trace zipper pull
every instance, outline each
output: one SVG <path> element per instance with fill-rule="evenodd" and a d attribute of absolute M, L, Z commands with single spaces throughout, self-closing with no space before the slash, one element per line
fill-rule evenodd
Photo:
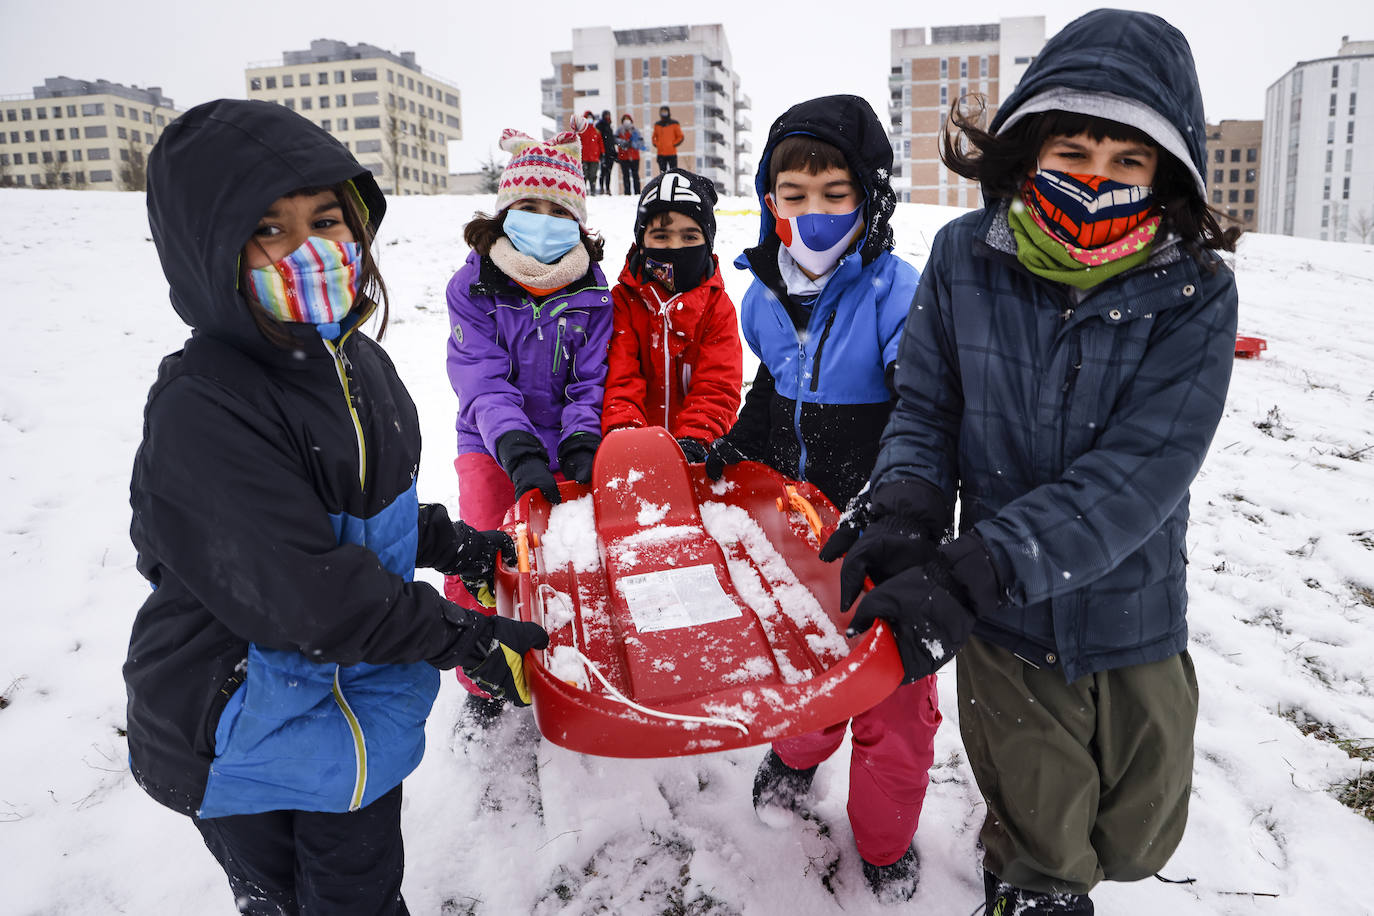
<path fill-rule="evenodd" d="M 1075 310 L 1071 307 L 1065 309 L 1063 313 L 1061 313 L 1061 317 L 1064 322 L 1068 322 L 1073 316 Z"/>

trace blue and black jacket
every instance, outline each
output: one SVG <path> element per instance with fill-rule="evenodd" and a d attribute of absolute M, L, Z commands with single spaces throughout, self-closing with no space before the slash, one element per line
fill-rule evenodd
<path fill-rule="evenodd" d="M 763 461 L 788 476 L 813 482 L 830 500 L 841 507 L 865 485 L 877 455 L 880 436 L 895 401 L 890 379 L 901 331 L 920 276 L 916 269 L 892 253 L 890 219 L 896 204 L 889 177 L 892 164 L 891 145 L 870 105 L 857 96 L 830 96 L 794 105 L 773 124 L 757 173 L 756 187 L 761 203 L 766 193 L 770 158 L 778 143 L 789 135 L 807 134 L 838 147 L 865 196 L 865 233 L 854 249 L 842 258 L 816 301 L 803 306 L 788 295 L 777 265 L 779 242 L 771 212 L 762 206 L 759 245 L 742 253 L 735 266 L 750 269 L 756 277 L 741 302 L 743 337 L 762 362 L 729 439 L 746 457 Z"/>
<path fill-rule="evenodd" d="M 417 412 L 388 356 L 349 318 L 337 326 L 284 325 L 293 345 L 272 344 L 259 332 L 238 287 L 239 253 L 268 205 L 293 190 L 351 182 L 375 227 L 386 206 L 372 178 L 336 140 L 293 113 L 268 103 L 219 101 L 194 108 L 170 125 L 149 158 L 149 220 L 177 313 L 195 330 L 181 351 L 165 357 L 149 396 L 131 484 L 132 526 L 139 570 L 154 588 L 135 618 L 124 672 L 128 691 L 128 736 L 133 773 L 153 798 L 180 812 L 210 817 L 284 809 L 348 812 L 393 789 L 422 758 L 425 721 L 440 683 L 436 667 L 449 667 L 473 631 L 434 588 L 411 579 L 454 535 L 445 510 L 418 506 L 415 483 L 421 448 Z"/>

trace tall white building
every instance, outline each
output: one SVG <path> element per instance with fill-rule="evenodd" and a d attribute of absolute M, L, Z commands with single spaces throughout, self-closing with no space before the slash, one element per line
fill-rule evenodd
<path fill-rule="evenodd" d="M 456 86 L 419 68 L 412 51 L 396 54 L 366 43 L 351 45 L 341 41 L 317 39 L 305 50 L 284 52 L 281 61 L 250 65 L 245 71 L 247 98 L 275 102 L 302 114 L 338 138 L 375 177 L 385 192 L 400 195 L 443 193 L 449 191 L 449 142 L 462 139 L 460 92 Z"/>
<path fill-rule="evenodd" d="M 610 110 L 616 126 L 623 114 L 631 114 L 649 149 L 641 154 L 642 178 L 657 172 L 650 136 L 660 106 L 668 105 L 686 138 L 678 150 L 678 166 L 710 178 L 721 194 L 740 193 L 741 179 L 746 193 L 752 185 L 752 165 L 746 160 L 751 146 L 741 135 L 751 129 L 748 96 L 742 94 L 723 25 L 713 24 L 614 30 L 609 27 L 576 28 L 572 31 L 573 48 L 551 53 L 554 76 L 542 80 L 542 113 L 553 120 L 556 130 L 566 130 L 572 114 Z M 617 174 L 611 188 L 618 193 L 622 184 Z"/>
<path fill-rule="evenodd" d="M 1263 169 L 1260 188 L 1259 231 L 1335 241 L 1374 241 L 1374 41 L 1351 41 L 1345 37 L 1336 56 L 1300 62 L 1267 89 L 1263 133 Z"/>
<path fill-rule="evenodd" d="M 939 158 L 939 135 L 954 101 L 971 94 L 982 96 L 987 106 L 987 121 L 1012 91 L 1046 41 L 1044 16 L 1002 18 L 998 23 L 930 27 L 892 29 L 889 78 L 889 132 L 894 152 L 893 186 L 901 198 L 912 202 L 977 207 L 981 201 L 978 186 L 945 169 Z"/>
<path fill-rule="evenodd" d="M 159 87 L 139 88 L 103 80 L 87 81 L 60 76 L 47 78 L 31 95 L 0 99 L 0 186 L 113 190 L 144 190 L 146 155 L 168 123 L 180 114 Z"/>

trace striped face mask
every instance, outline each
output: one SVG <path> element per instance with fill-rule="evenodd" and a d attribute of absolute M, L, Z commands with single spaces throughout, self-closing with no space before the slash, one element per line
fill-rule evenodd
<path fill-rule="evenodd" d="M 1129 185 L 1096 175 L 1079 175 L 1048 169 L 1038 169 L 1023 185 L 1023 198 L 1039 215 L 1053 233 L 1065 242 L 1086 249 L 1096 248 L 1119 240 L 1147 219 L 1156 205 L 1150 186 Z"/>
<path fill-rule="evenodd" d="M 361 269 L 361 245 L 353 242 L 338 242 L 310 236 L 302 246 L 275 263 L 247 271 L 248 285 L 251 298 L 273 316 L 284 322 L 298 322 L 318 325 L 338 322 L 348 313 L 358 295 Z"/>

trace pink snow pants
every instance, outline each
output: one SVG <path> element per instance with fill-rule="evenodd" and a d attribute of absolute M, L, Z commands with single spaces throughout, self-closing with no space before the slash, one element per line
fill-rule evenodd
<path fill-rule="evenodd" d="M 902 686 L 877 705 L 851 719 L 814 732 L 773 743 L 773 749 L 785 764 L 796 769 L 807 769 L 824 761 L 841 746 L 847 725 L 852 732 L 849 794 L 847 810 L 858 852 L 866 862 L 876 865 L 892 864 L 907 851 L 916 832 L 934 758 L 934 738 L 943 716 L 939 713 L 936 680 L 934 675 Z"/>
<path fill-rule="evenodd" d="M 492 530 L 500 527 L 507 511 L 515 502 L 514 487 L 509 477 L 493 457 L 483 452 L 460 453 L 454 464 L 460 481 L 459 498 L 459 515 L 462 521 L 478 530 Z M 443 589 L 446 598 L 462 607 L 488 615 L 493 614 L 495 609 L 483 607 L 467 590 L 458 576 L 445 576 Z M 454 669 L 458 680 L 471 693 L 485 698 L 489 695 L 479 688 L 459 669 Z M 561 482 L 564 478 L 561 473 L 555 473 L 555 479 Z"/>

